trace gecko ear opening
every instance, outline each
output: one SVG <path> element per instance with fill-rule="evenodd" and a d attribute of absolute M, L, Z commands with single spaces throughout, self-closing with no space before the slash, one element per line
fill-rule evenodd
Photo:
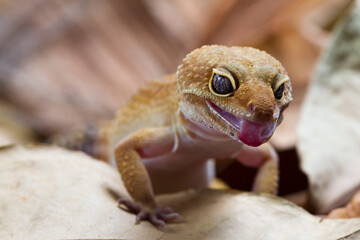
<path fill-rule="evenodd" d="M 222 97 L 226 97 L 230 96 L 235 92 L 236 88 L 236 82 L 234 78 L 230 72 L 223 68 L 214 68 L 209 83 L 209 88 L 212 94 Z"/>

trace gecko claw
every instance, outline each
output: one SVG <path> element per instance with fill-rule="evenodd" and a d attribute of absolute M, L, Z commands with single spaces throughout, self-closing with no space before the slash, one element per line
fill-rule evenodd
<path fill-rule="evenodd" d="M 135 224 L 141 224 L 139 223 L 147 218 L 147 217 L 145 212 L 139 212 L 136 216 L 136 220 Z"/>
<path fill-rule="evenodd" d="M 139 224 L 142 221 L 148 221 L 153 225 L 163 231 L 166 229 L 166 223 L 173 222 L 181 220 L 181 216 L 170 208 L 169 207 L 163 208 L 158 208 L 156 211 L 152 212 L 148 212 L 142 211 L 140 207 L 130 200 L 128 199 L 122 198 L 118 200 L 119 205 L 125 206 L 124 210 L 134 214 L 136 214 L 136 219 L 135 224 Z"/>

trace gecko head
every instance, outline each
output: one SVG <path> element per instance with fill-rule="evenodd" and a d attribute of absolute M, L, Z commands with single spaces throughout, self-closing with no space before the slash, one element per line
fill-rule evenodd
<path fill-rule="evenodd" d="M 228 47 L 216 45 L 204 46 L 189 53 L 178 68 L 177 74 L 179 101 L 179 109 L 185 117 L 195 123 L 218 131 L 236 140 L 251 146 L 258 146 L 269 140 L 277 126 L 281 123 L 283 112 L 292 100 L 291 93 L 291 85 L 288 75 L 280 63 L 274 58 L 263 51 L 247 47 Z"/>

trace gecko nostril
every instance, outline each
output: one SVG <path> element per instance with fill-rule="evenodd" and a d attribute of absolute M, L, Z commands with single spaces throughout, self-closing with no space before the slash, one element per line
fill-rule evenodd
<path fill-rule="evenodd" d="M 273 120 L 274 120 L 274 116 L 273 111 L 257 111 L 259 112 L 254 112 L 253 115 L 253 120 L 260 122 L 269 122 Z"/>

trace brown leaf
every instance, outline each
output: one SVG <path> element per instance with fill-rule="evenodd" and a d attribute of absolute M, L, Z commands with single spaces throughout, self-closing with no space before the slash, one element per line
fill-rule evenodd
<path fill-rule="evenodd" d="M 135 225 L 135 216 L 128 213 L 118 208 L 114 195 L 125 195 L 119 175 L 115 169 L 104 163 L 91 158 L 82 153 L 65 150 L 57 147 L 19 147 L 0 148 L 0 199 L 1 211 L 0 220 L 1 224 L 0 233 L 0 239 L 89 239 L 239 239 L 306 239 L 337 239 L 351 234 L 359 229 L 360 219 L 341 220 L 321 219 L 311 215 L 299 207 L 283 199 L 273 196 L 221 190 L 193 190 L 176 194 L 159 196 L 161 206 L 171 206 L 182 215 L 184 221 L 180 223 L 170 224 L 165 232 L 160 231 L 148 223 L 143 221 L 140 225 Z"/>
<path fill-rule="evenodd" d="M 359 146 L 360 132 L 360 38 L 360 1 L 356 1 L 352 12 L 337 29 L 330 45 L 319 62 L 313 81 L 307 94 L 298 128 L 298 148 L 302 161 L 302 168 L 309 178 L 312 197 L 312 204 L 316 212 L 323 214 L 346 203 L 359 188 L 360 182 L 360 150 Z"/>

